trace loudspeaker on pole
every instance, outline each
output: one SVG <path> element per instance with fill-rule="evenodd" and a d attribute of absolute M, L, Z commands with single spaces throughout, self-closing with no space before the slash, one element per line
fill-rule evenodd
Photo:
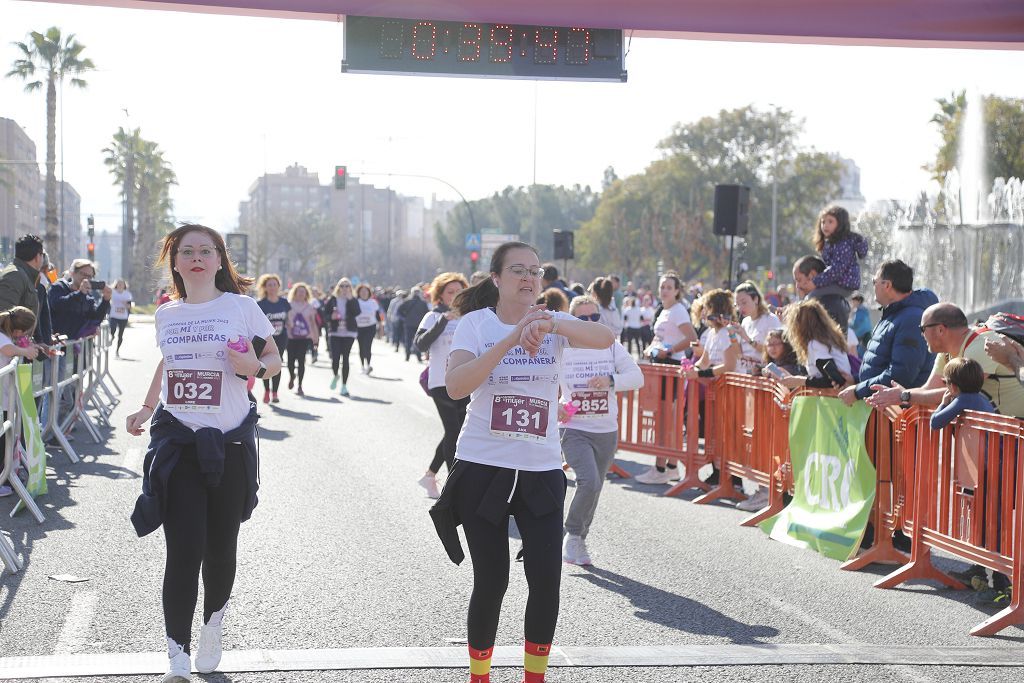
<path fill-rule="evenodd" d="M 748 230 L 749 200 L 750 188 L 740 185 L 715 185 L 713 231 L 717 235 L 741 236 L 747 234 Z"/>

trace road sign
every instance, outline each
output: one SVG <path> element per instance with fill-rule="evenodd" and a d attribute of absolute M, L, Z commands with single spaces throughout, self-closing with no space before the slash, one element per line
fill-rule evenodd
<path fill-rule="evenodd" d="M 492 256 L 497 247 L 506 242 L 519 240 L 519 234 L 490 234 L 484 233 L 481 240 L 480 259 L 485 264 L 489 263 Z"/>
<path fill-rule="evenodd" d="M 225 237 L 226 247 L 239 272 L 243 274 L 248 273 L 248 235 L 244 233 L 228 233 Z"/>
<path fill-rule="evenodd" d="M 465 236 L 465 249 L 471 251 L 479 250 L 481 247 L 481 233 L 470 233 Z"/>

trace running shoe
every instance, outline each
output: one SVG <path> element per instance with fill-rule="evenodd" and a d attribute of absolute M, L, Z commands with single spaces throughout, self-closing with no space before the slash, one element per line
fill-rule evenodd
<path fill-rule="evenodd" d="M 635 482 L 642 484 L 669 484 L 675 473 L 667 469 L 663 472 L 658 471 L 653 465 L 646 471 L 635 477 Z"/>
<path fill-rule="evenodd" d="M 753 494 L 745 500 L 740 502 L 735 506 L 737 510 L 748 512 L 753 512 L 758 511 L 768 506 L 769 500 L 769 493 L 767 488 L 761 487 Z"/>
<path fill-rule="evenodd" d="M 270 403 L 271 401 L 271 394 L 269 391 L 265 391 L 263 397 L 263 403 Z"/>
<path fill-rule="evenodd" d="M 278 403 L 280 402 L 279 397 L 277 392 L 273 392 L 271 401 L 274 403 Z"/>
<path fill-rule="evenodd" d="M 975 564 L 970 566 L 966 570 L 949 572 L 950 576 L 973 588 L 975 579 L 980 579 L 984 585 L 980 588 L 975 587 L 975 590 L 982 590 L 989 585 L 985 568 L 980 565 Z"/>
<path fill-rule="evenodd" d="M 170 638 L 167 638 L 169 662 L 168 672 L 164 676 L 161 683 L 190 683 L 191 679 L 191 659 L 189 654 L 183 651 L 183 647 Z"/>
<path fill-rule="evenodd" d="M 295 380 L 293 376 L 289 378 L 288 388 L 289 390 L 293 389 L 295 384 Z"/>
<path fill-rule="evenodd" d="M 296 394 L 299 396 L 304 396 L 304 392 L 300 384 L 296 390 Z"/>
<path fill-rule="evenodd" d="M 369 375 L 371 374 L 373 370 L 372 366 L 369 366 L 369 364 L 366 368 L 366 374 Z"/>
<path fill-rule="evenodd" d="M 3 484 L 0 488 L 0 497 L 4 497 L 9 496 L 13 493 L 13 489 L 9 486 Z"/>
<path fill-rule="evenodd" d="M 195 662 L 196 670 L 201 673 L 209 673 L 215 671 L 220 662 L 222 655 L 222 641 L 223 617 L 226 609 L 226 605 L 219 612 L 212 614 L 209 623 L 202 625 Z"/>
<path fill-rule="evenodd" d="M 1006 606 L 1010 603 L 1012 596 L 1012 591 L 1011 587 L 1001 588 L 987 588 L 977 593 L 976 598 L 977 603 L 984 605 Z"/>
<path fill-rule="evenodd" d="M 330 386 L 330 390 L 334 391 L 337 387 L 338 382 L 339 378 L 336 376 L 334 376 L 331 381 Z"/>
<path fill-rule="evenodd" d="M 418 480 L 418 484 L 426 489 L 428 498 L 435 499 L 440 498 L 440 492 L 438 488 L 436 477 L 430 474 L 426 474 Z"/>
<path fill-rule="evenodd" d="M 583 566 L 591 566 L 592 562 L 585 544 L 585 539 L 579 536 L 567 533 L 563 541 L 562 558 L 566 563 Z"/>
<path fill-rule="evenodd" d="M 350 396 L 350 394 L 347 388 L 347 385 L 343 384 L 342 385 L 340 391 L 341 395 L 346 397 Z"/>

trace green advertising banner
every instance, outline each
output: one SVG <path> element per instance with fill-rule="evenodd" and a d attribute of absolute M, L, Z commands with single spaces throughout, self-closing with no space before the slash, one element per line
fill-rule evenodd
<path fill-rule="evenodd" d="M 799 397 L 793 401 L 789 425 L 789 440 L 795 492 L 792 502 L 777 515 L 761 523 L 761 527 L 771 538 L 794 546 L 813 549 L 829 558 L 844 561 L 853 557 L 857 552 L 869 518 L 875 495 L 876 472 L 867 455 L 864 436 L 871 408 L 859 401 L 849 408 L 837 398 Z"/>
<path fill-rule="evenodd" d="M 41 430 L 35 404 L 32 373 L 34 364 L 22 363 L 17 368 L 17 382 L 20 403 L 24 449 L 22 453 L 23 461 L 29 473 L 29 479 L 26 487 L 32 496 L 36 497 L 47 492 L 46 471 L 46 452 L 41 436 Z"/>

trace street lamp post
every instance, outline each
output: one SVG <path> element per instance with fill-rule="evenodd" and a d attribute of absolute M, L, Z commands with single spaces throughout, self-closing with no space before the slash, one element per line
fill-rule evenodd
<path fill-rule="evenodd" d="M 771 214 L 771 234 L 770 263 L 769 270 L 773 272 L 776 270 L 777 252 L 777 179 L 778 157 L 778 108 L 774 105 L 770 105 L 773 110 L 773 164 L 772 187 Z"/>

